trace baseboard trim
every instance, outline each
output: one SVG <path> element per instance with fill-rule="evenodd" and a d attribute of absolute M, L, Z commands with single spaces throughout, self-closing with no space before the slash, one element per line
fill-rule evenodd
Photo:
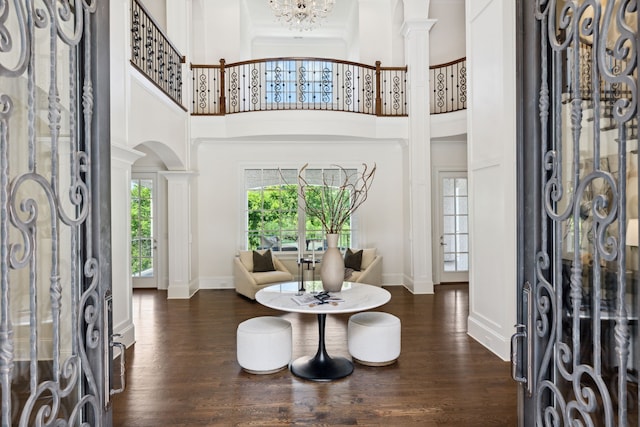
<path fill-rule="evenodd" d="M 510 338 L 506 338 L 502 335 L 488 326 L 479 319 L 470 314 L 468 318 L 468 335 L 506 362 L 510 360 Z"/>
<path fill-rule="evenodd" d="M 202 277 L 198 279 L 198 289 L 235 289 L 234 281 L 233 276 L 218 276 L 216 277 Z"/>

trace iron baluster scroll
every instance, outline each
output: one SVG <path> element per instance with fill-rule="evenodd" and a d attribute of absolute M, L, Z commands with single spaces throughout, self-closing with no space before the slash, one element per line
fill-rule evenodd
<path fill-rule="evenodd" d="M 632 0 L 600 1 L 596 0 L 574 1 L 536 0 L 536 17 L 541 29 L 541 78 L 539 84 L 540 147 L 542 183 L 540 249 L 537 259 L 533 317 L 534 336 L 540 359 L 533 382 L 536 426 L 619 426 L 638 425 L 638 276 L 637 253 L 625 245 L 628 220 L 638 218 L 637 191 L 638 4 Z"/>
<path fill-rule="evenodd" d="M 36 2 L 0 0 L 0 157 L 0 390 L 2 410 L 1 426 L 80 425 L 102 425 L 105 404 L 103 371 L 106 362 L 102 357 L 101 347 L 106 327 L 102 316 L 101 273 L 102 266 L 92 242 L 92 234 L 95 229 L 92 204 L 92 148 L 98 145 L 93 139 L 94 94 L 98 85 L 94 78 L 92 40 L 98 2 L 89 0 L 74 2 L 65 0 Z"/>
<path fill-rule="evenodd" d="M 166 36 L 152 17 L 138 0 L 132 0 L 131 21 L 131 64 L 141 72 L 173 101 L 183 109 L 182 100 L 182 65 L 186 60 Z"/>
<path fill-rule="evenodd" d="M 462 58 L 448 63 L 435 65 L 429 67 L 430 75 L 430 82 L 432 89 L 430 104 L 430 114 L 435 114 L 446 113 L 466 109 L 466 91 L 467 87 L 466 76 L 466 58 Z"/>
<path fill-rule="evenodd" d="M 192 115 L 219 115 L 253 111 L 290 110 L 317 110 L 340 111 L 383 116 L 407 116 L 406 67 L 380 67 L 379 63 L 373 66 L 331 59 L 309 58 L 271 58 L 227 64 L 221 59 L 221 65 L 191 65 L 193 85 Z M 211 96 L 218 93 L 222 95 Z"/>

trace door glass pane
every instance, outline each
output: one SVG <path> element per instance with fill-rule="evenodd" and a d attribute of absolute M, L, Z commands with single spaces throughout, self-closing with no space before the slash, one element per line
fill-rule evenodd
<path fill-rule="evenodd" d="M 461 272 L 468 271 L 468 217 L 467 178 L 442 178 L 443 233 L 441 241 L 442 245 L 444 266 L 442 271 L 449 272 Z"/>
<path fill-rule="evenodd" d="M 465 178 L 459 178 L 455 180 L 455 183 L 456 189 L 455 194 L 458 196 L 467 196 L 467 179 Z"/>
<path fill-rule="evenodd" d="M 455 233 L 456 229 L 456 217 L 454 216 L 445 216 L 444 219 L 444 233 L 447 234 L 451 234 Z"/>
<path fill-rule="evenodd" d="M 455 184 L 455 179 L 449 178 L 444 178 L 443 180 L 442 195 L 450 197 L 455 195 L 455 187 L 454 182 Z"/>
<path fill-rule="evenodd" d="M 155 242 L 153 234 L 153 180 L 133 178 L 131 181 L 131 273 L 133 277 L 154 277 L 154 267 L 153 263 L 154 257 Z"/>
<path fill-rule="evenodd" d="M 455 215 L 455 198 L 453 197 L 449 197 L 445 196 L 443 199 L 443 211 L 444 215 Z"/>

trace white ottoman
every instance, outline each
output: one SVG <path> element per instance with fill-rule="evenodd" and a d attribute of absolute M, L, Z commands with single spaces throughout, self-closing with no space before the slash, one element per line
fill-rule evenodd
<path fill-rule="evenodd" d="M 348 323 L 348 349 L 354 361 L 364 365 L 375 366 L 383 366 L 395 363 L 400 354 L 401 346 L 401 323 L 399 318 L 391 314 L 382 312 L 362 312 L 351 316 Z"/>
<path fill-rule="evenodd" d="M 237 361 L 246 372 L 257 374 L 267 374 L 279 371 L 287 367 L 291 360 L 292 354 L 292 328 L 289 321 L 274 316 L 264 316 L 249 319 L 240 323 L 237 329 Z"/>

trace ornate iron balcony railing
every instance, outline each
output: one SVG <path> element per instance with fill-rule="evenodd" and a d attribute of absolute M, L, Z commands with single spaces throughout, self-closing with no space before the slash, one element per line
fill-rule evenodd
<path fill-rule="evenodd" d="M 408 115 L 407 106 L 406 77 L 407 67 L 381 67 L 378 61 L 375 66 L 331 59 L 307 58 L 271 58 L 227 64 L 222 58 L 219 65 L 191 65 L 193 84 L 192 115 L 222 115 L 241 112 L 283 110 L 322 110 L 352 112 L 381 116 L 404 116 Z"/>
<path fill-rule="evenodd" d="M 567 79 L 567 74 L 563 75 L 563 102 L 568 103 L 575 99 L 587 103 L 588 109 L 594 109 L 595 103 L 599 103 L 600 119 L 602 119 L 600 129 L 605 131 L 617 128 L 618 124 L 614 117 L 614 109 L 620 100 L 633 98 L 633 91 L 638 88 L 631 88 L 621 80 L 612 82 L 611 79 L 605 79 L 602 74 L 606 72 L 615 76 L 621 75 L 631 65 L 628 61 L 620 59 L 609 49 L 605 49 L 601 52 L 603 56 L 597 77 L 599 81 L 596 83 L 599 89 L 594 90 L 593 71 L 594 54 L 593 47 L 590 43 L 581 41 L 577 52 L 570 48 L 566 49 L 566 68 L 570 70 L 577 66 L 579 70 L 572 81 Z M 624 123 L 627 128 L 627 140 L 638 139 L 638 118 L 635 117 Z"/>
<path fill-rule="evenodd" d="M 467 96 L 466 91 L 467 87 L 466 66 L 466 58 L 462 58 L 448 63 L 430 66 L 430 82 L 432 89 L 432 93 L 430 103 L 430 114 L 437 114 L 451 112 L 466 109 L 466 104 Z"/>
<path fill-rule="evenodd" d="M 133 0 L 131 15 L 131 64 L 147 77 L 153 83 L 182 108 L 186 110 L 182 104 L 182 69 L 181 64 L 185 63 L 185 59 L 172 44 L 156 23 L 149 13 L 138 0 Z"/>

